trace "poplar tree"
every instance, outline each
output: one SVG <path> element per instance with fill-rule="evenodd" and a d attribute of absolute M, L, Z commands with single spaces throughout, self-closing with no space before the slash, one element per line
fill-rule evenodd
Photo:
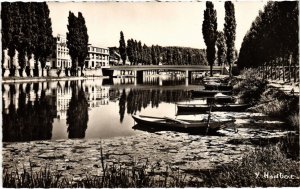
<path fill-rule="evenodd" d="M 78 18 L 80 37 L 80 44 L 79 48 L 80 50 L 78 54 L 78 63 L 81 69 L 81 75 L 83 75 L 83 69 L 85 60 L 88 55 L 88 41 L 89 37 L 87 32 L 87 28 L 86 25 L 85 20 L 81 12 L 78 13 Z"/>
<path fill-rule="evenodd" d="M 224 64 L 225 64 L 226 60 L 226 45 L 225 41 L 224 34 L 221 30 L 219 33 L 218 31 L 217 44 L 216 42 L 218 51 L 217 53 L 218 61 L 218 65 L 220 66 Z"/>
<path fill-rule="evenodd" d="M 72 71 L 71 75 L 77 75 L 78 67 L 79 65 L 81 68 L 81 74 L 83 75 L 82 71 L 84 65 L 84 61 L 88 53 L 88 38 L 87 29 L 85 24 L 85 20 L 81 12 L 78 13 L 78 17 L 76 17 L 70 10 L 68 20 L 67 44 L 68 49 L 69 47 L 69 53 L 71 57 L 72 61 Z"/>
<path fill-rule="evenodd" d="M 132 41 L 133 40 L 129 39 L 127 41 L 127 49 L 126 49 L 129 61 L 130 61 L 131 65 L 133 64 L 133 46 Z"/>
<path fill-rule="evenodd" d="M 225 14 L 224 33 L 226 42 L 227 50 L 227 54 L 226 58 L 229 66 L 229 72 L 231 76 L 232 74 L 232 67 L 234 59 L 235 44 L 236 30 L 236 26 L 235 13 L 234 4 L 230 1 L 226 1 L 225 4 Z"/>
<path fill-rule="evenodd" d="M 207 60 L 210 66 L 210 76 L 212 76 L 212 70 L 215 59 L 215 47 L 217 36 L 217 14 L 213 4 L 211 1 L 207 1 L 206 4 L 206 9 L 204 12 L 204 19 L 202 27 L 202 31 L 204 39 L 204 41 L 207 47 L 206 52 Z"/>
<path fill-rule="evenodd" d="M 123 65 L 125 65 L 126 59 L 126 46 L 124 38 L 124 35 L 122 31 L 120 33 L 119 48 L 120 55 L 123 62 Z"/>

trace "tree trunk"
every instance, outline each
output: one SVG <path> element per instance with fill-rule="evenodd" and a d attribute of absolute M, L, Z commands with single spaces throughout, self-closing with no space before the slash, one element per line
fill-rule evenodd
<path fill-rule="evenodd" d="M 213 65 L 211 63 L 210 68 L 210 75 L 212 78 L 213 74 Z"/>

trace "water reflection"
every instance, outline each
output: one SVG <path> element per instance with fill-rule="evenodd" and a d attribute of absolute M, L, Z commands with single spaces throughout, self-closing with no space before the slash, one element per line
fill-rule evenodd
<path fill-rule="evenodd" d="M 51 96 L 47 96 L 46 91 L 42 89 L 45 86 L 33 85 L 36 89 L 32 89 L 31 93 L 26 93 L 26 84 L 21 84 L 19 85 L 10 85 L 3 87 L 3 114 L 3 141 L 18 141 L 41 140 L 47 140 L 51 139 L 52 135 L 53 120 L 55 112 Z M 38 87 L 42 87 L 39 91 Z"/>
<path fill-rule="evenodd" d="M 134 124 L 131 114 L 146 110 L 151 112 L 160 111 L 167 113 L 174 109 L 174 103 L 182 100 L 186 100 L 190 98 L 190 94 L 187 89 L 182 90 L 178 89 L 170 89 L 156 88 L 148 85 L 159 86 L 159 79 L 155 79 L 148 81 L 141 85 L 135 85 L 134 77 L 127 80 L 120 78 L 113 80 L 117 83 L 112 85 L 104 79 L 77 81 L 64 81 L 42 82 L 15 84 L 2 84 L 3 141 L 21 141 L 44 140 L 66 138 L 93 138 L 132 135 L 135 131 L 131 128 Z M 167 81 L 162 83 L 168 85 L 173 81 Z M 147 85 L 139 89 L 134 87 Z M 122 81 L 119 83 L 115 81 Z"/>
<path fill-rule="evenodd" d="M 69 107 L 67 111 L 67 119 L 69 138 L 84 138 L 85 136 L 85 132 L 87 128 L 88 119 L 88 102 L 82 87 L 82 82 L 80 82 L 80 87 L 78 87 L 77 83 L 76 85 L 77 81 L 71 81 L 72 96 L 70 101 L 69 103 Z"/>

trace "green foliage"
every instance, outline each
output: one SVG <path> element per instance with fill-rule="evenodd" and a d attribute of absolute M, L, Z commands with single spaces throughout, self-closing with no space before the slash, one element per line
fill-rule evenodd
<path fill-rule="evenodd" d="M 217 38 L 217 14 L 213 4 L 211 1 L 207 1 L 206 4 L 206 9 L 204 12 L 204 19 L 202 27 L 202 34 L 203 32 L 204 41 L 207 47 L 206 51 L 207 59 L 208 62 L 210 66 L 210 74 L 212 77 L 212 69 L 215 59 L 215 46 Z"/>
<path fill-rule="evenodd" d="M 242 159 L 221 167 L 220 166 L 218 171 L 212 172 L 206 176 L 204 186 L 209 187 L 213 186 L 216 187 L 299 187 L 299 180 L 300 171 L 299 167 L 300 165 L 299 161 L 295 161 L 287 158 L 285 154 L 281 151 L 279 145 L 273 146 L 268 146 L 264 148 L 259 148 L 249 154 L 244 156 Z M 278 174 L 293 176 L 293 178 L 265 178 L 266 174 L 274 176 Z"/>
<path fill-rule="evenodd" d="M 292 127 L 299 133 L 299 129 L 300 125 L 299 122 L 300 117 L 299 119 L 299 113 L 291 113 L 293 114 L 288 116 L 288 120 Z"/>
<path fill-rule="evenodd" d="M 67 46 L 69 50 L 69 53 L 71 57 L 72 61 L 72 68 L 71 75 L 76 75 L 78 66 L 80 66 L 82 71 L 84 65 L 84 61 L 88 53 L 88 38 L 87 29 L 85 24 L 85 20 L 81 12 L 78 13 L 78 17 L 76 17 L 70 10 L 69 12 L 68 22 L 67 29 L 68 27 L 67 38 Z"/>
<path fill-rule="evenodd" d="M 299 44 L 298 33 L 299 29 L 298 22 L 298 1 L 294 1 L 272 2 L 268 2 L 263 11 L 260 11 L 258 16 L 257 16 L 250 29 L 245 36 L 242 43 L 238 60 L 238 65 L 240 69 L 245 68 L 263 66 L 267 62 L 271 63 L 273 66 L 277 66 L 279 61 L 283 61 L 286 66 L 288 62 L 287 60 L 292 53 L 293 57 L 293 64 L 297 65 L 298 59 L 298 49 L 298 42 Z"/>
<path fill-rule="evenodd" d="M 242 99 L 243 103 L 248 103 L 252 105 L 253 105 L 259 102 L 260 99 L 262 94 L 265 90 L 267 86 L 267 81 L 263 79 L 261 79 L 258 75 L 258 71 L 255 69 L 249 69 L 247 70 L 243 70 L 245 71 L 241 74 L 242 80 L 235 85 L 234 88 L 234 93 L 237 94 Z"/>
<path fill-rule="evenodd" d="M 218 51 L 217 53 L 218 61 L 218 65 L 221 66 L 221 65 L 226 63 L 226 55 L 227 49 L 226 47 L 224 33 L 222 32 L 218 32 L 217 41 L 216 43 Z"/>
<path fill-rule="evenodd" d="M 226 40 L 227 52 L 226 50 L 227 56 L 226 55 L 227 61 L 228 65 L 229 63 L 230 71 L 230 75 L 232 74 L 231 71 L 232 70 L 231 68 L 234 60 L 235 46 L 236 25 L 234 4 L 230 1 L 226 1 L 225 4 L 225 18 L 224 31 L 224 35 Z"/>
<path fill-rule="evenodd" d="M 284 92 L 277 88 L 267 88 L 262 94 L 257 106 L 253 109 L 259 112 L 263 113 L 267 115 L 279 118 L 284 119 L 289 122 L 288 117 L 289 116 L 291 116 L 291 114 L 297 114 L 299 111 L 298 103 L 299 105 L 299 99 L 294 97 L 290 97 L 285 94 Z"/>
<path fill-rule="evenodd" d="M 149 65 L 151 64 L 156 65 L 159 63 L 166 65 L 207 65 L 206 54 L 203 49 L 197 49 L 182 47 L 162 47 L 158 45 L 153 45 L 149 47 L 145 44 L 141 47 L 142 42 L 137 42 L 133 39 L 127 39 L 127 46 L 126 51 L 128 58 L 132 65 L 142 64 L 143 65 Z M 119 50 L 116 48 L 111 46 L 110 50 Z"/>
<path fill-rule="evenodd" d="M 123 32 L 121 30 L 120 34 L 119 47 L 119 51 L 121 56 L 122 62 L 123 60 L 123 65 L 125 65 L 126 59 L 126 45 Z"/>

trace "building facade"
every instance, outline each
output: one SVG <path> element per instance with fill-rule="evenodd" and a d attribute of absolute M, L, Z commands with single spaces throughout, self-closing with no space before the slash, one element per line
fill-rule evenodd
<path fill-rule="evenodd" d="M 69 70 L 72 66 L 72 63 L 71 58 L 69 54 L 69 50 L 67 46 L 67 40 L 65 36 L 63 35 L 58 34 L 55 38 L 55 42 L 53 46 L 53 53 L 51 59 L 48 60 L 47 64 L 50 68 L 50 76 L 62 76 L 69 75 Z M 105 67 L 109 67 L 109 49 L 107 48 L 97 47 L 89 44 L 88 49 L 88 54 L 86 59 L 84 63 L 84 72 L 83 70 L 84 75 L 89 76 L 102 76 L 102 73 L 101 68 Z"/>
<path fill-rule="evenodd" d="M 88 47 L 88 55 L 85 61 L 85 68 L 90 69 L 95 69 L 104 67 L 108 67 L 109 65 L 109 49 L 107 48 L 98 47 L 90 45 Z"/>
<path fill-rule="evenodd" d="M 58 34 L 57 37 L 54 38 L 55 40 L 53 55 L 50 63 L 51 67 L 52 68 L 60 68 L 62 69 L 71 68 L 71 58 L 69 54 L 69 50 L 66 43 L 67 41 L 65 36 Z"/>

